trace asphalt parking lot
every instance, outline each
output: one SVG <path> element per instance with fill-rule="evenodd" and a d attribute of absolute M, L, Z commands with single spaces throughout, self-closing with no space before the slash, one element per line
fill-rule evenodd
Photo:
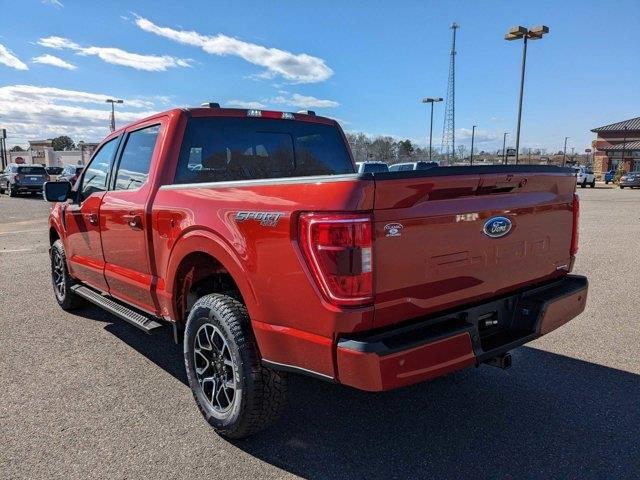
<path fill-rule="evenodd" d="M 640 190 L 598 189 L 577 189 L 582 199 L 580 250 L 574 272 L 588 275 L 591 286 L 586 312 L 565 327 L 514 352 L 512 369 L 504 371 L 485 366 L 464 371 L 429 383 L 382 394 L 369 394 L 302 377 L 292 377 L 289 409 L 278 425 L 252 439 L 232 443 L 218 437 L 201 417 L 187 388 L 180 349 L 173 344 L 169 329 L 152 337 L 94 307 L 67 314 L 56 305 L 50 284 L 46 222 L 49 205 L 37 198 L 0 198 L 0 478 L 286 478 L 296 476 L 315 479 L 352 478 L 571 478 L 639 478 L 640 462 Z"/>

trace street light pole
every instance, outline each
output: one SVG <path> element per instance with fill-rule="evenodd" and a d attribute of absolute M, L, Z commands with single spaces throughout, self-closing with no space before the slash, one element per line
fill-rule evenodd
<path fill-rule="evenodd" d="M 519 156 L 519 147 L 520 137 L 521 121 L 522 109 L 523 95 L 525 72 L 526 63 L 527 45 L 527 36 L 524 36 L 523 47 L 522 61 L 521 70 L 521 76 L 519 98 L 518 115 L 517 120 L 516 143 L 516 153 L 515 164 L 518 164 Z"/>
<path fill-rule="evenodd" d="M 565 137 L 564 142 L 563 159 L 563 167 L 566 166 L 566 153 L 567 143 L 567 139 L 571 137 Z"/>
<path fill-rule="evenodd" d="M 106 103 L 111 103 L 111 109 L 110 130 L 111 132 L 115 131 L 115 110 L 114 106 L 116 103 L 121 104 L 123 104 L 123 100 L 119 99 L 108 99 L 107 98 Z"/>
<path fill-rule="evenodd" d="M 508 134 L 508 132 L 504 132 L 503 137 L 503 164 L 507 164 L 506 147 L 506 137 Z"/>
<path fill-rule="evenodd" d="M 440 97 L 426 97 L 422 99 L 422 103 L 428 103 L 431 105 L 430 118 L 430 122 L 429 145 L 429 160 L 432 161 L 432 139 L 433 123 L 433 119 L 434 103 L 440 102 L 444 99 Z"/>
<path fill-rule="evenodd" d="M 523 39 L 523 49 L 519 97 L 518 110 L 516 137 L 516 156 L 515 163 L 518 164 L 519 156 L 520 137 L 522 109 L 524 84 L 527 48 L 528 39 L 535 40 L 540 39 L 549 32 L 549 28 L 542 25 L 530 29 L 520 26 L 511 28 L 505 36 L 505 40 L 511 41 L 514 40 Z"/>
<path fill-rule="evenodd" d="M 474 141 L 475 131 L 476 125 L 473 125 L 472 128 L 471 148 L 470 161 L 470 165 L 473 165 L 473 159 Z"/>

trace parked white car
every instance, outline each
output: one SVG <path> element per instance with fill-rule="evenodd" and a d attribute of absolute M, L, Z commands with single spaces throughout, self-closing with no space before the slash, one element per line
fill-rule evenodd
<path fill-rule="evenodd" d="M 592 169 L 584 166 L 580 166 L 574 168 L 576 172 L 576 182 L 584 189 L 588 184 L 591 188 L 595 188 L 595 175 Z"/>

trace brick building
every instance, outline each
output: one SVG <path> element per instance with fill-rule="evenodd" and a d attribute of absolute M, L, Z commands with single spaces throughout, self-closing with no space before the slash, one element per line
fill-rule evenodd
<path fill-rule="evenodd" d="M 631 119 L 595 128 L 590 131 L 596 133 L 597 137 L 592 143 L 594 150 L 594 162 L 593 166 L 595 172 L 601 174 L 610 170 L 616 170 L 621 162 L 624 162 L 623 166 L 626 171 L 640 171 L 640 117 L 636 117 Z"/>

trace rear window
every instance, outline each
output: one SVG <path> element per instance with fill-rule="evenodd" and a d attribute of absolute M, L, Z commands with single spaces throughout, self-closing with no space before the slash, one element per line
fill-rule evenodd
<path fill-rule="evenodd" d="M 18 173 L 28 175 L 46 175 L 46 171 L 44 167 L 18 167 Z"/>
<path fill-rule="evenodd" d="M 321 175 L 330 175 L 354 173 L 354 168 L 338 129 L 330 125 L 279 120 L 248 118 L 191 118 L 186 129 L 174 183 L 193 183 Z"/>

